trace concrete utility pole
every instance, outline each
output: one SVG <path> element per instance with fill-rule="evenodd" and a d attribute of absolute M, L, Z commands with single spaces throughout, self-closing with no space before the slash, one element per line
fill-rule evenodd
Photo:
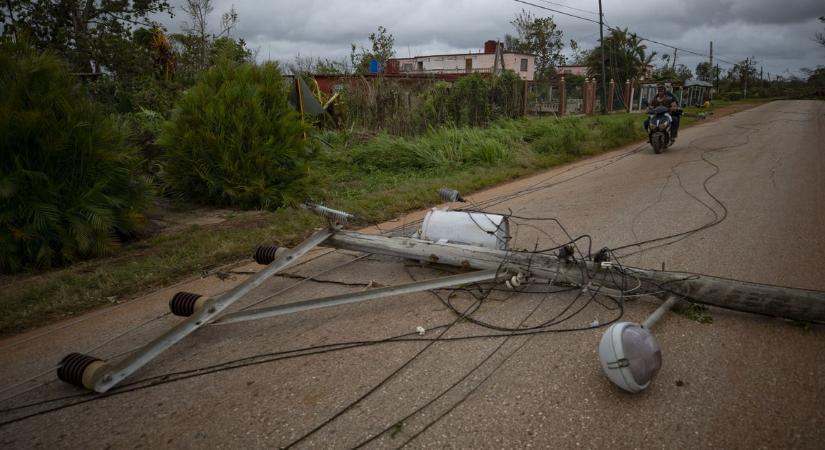
<path fill-rule="evenodd" d="M 393 238 L 346 231 L 338 231 L 322 244 L 334 248 L 392 256 L 471 269 L 507 271 L 513 273 L 522 272 L 530 276 L 583 285 L 590 284 L 589 273 L 598 270 L 618 270 L 618 266 L 610 265 L 606 268 L 589 261 L 566 262 L 553 255 L 537 254 L 521 251 L 506 251 L 459 244 L 431 242 L 413 238 Z M 684 296 L 705 304 L 765 315 L 805 321 L 825 321 L 825 292 L 765 285 L 704 275 L 643 269 L 624 266 L 624 270 L 638 278 L 646 289 L 658 296 L 666 297 L 672 294 Z M 616 293 L 621 287 L 610 284 L 599 288 L 604 292 Z"/>
<path fill-rule="evenodd" d="M 743 98 L 747 98 L 748 74 L 749 76 L 749 58 L 746 58 L 745 63 L 744 84 L 744 91 Z"/>
<path fill-rule="evenodd" d="M 603 1 L 599 0 L 599 15 L 600 37 L 601 68 L 602 75 L 601 80 L 602 85 L 601 100 L 602 112 L 606 114 L 606 101 L 605 97 L 606 93 L 606 78 L 605 55 L 603 32 L 603 21 L 602 2 Z"/>
<path fill-rule="evenodd" d="M 709 61 L 709 68 L 712 72 L 713 70 L 713 43 L 714 42 L 710 41 Z M 713 75 L 711 73 L 711 79 L 713 79 Z"/>

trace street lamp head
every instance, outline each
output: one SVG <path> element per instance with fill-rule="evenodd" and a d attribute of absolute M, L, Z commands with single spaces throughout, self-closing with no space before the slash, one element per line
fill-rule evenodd
<path fill-rule="evenodd" d="M 602 338 L 599 347 L 599 354 L 602 367 L 605 373 L 612 382 L 624 390 L 633 393 L 639 392 L 648 387 L 651 381 L 661 366 L 661 351 L 653 335 L 645 328 L 638 324 L 629 322 L 618 322 L 609 327 Z"/>

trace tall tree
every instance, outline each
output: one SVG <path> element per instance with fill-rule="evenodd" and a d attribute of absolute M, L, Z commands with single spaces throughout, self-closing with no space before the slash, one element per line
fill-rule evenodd
<path fill-rule="evenodd" d="M 696 76 L 699 80 L 711 82 L 715 80 L 714 73 L 714 69 L 709 62 L 705 61 L 697 65 L 695 71 Z"/>
<path fill-rule="evenodd" d="M 821 90 L 825 88 L 825 66 L 819 66 L 815 69 L 801 68 L 800 71 L 807 76 L 807 83 L 812 86 Z"/>
<path fill-rule="evenodd" d="M 657 53 L 653 52 L 647 53 L 647 47 L 635 33 L 629 33 L 627 29 L 612 29 L 610 34 L 604 38 L 603 44 L 605 51 L 605 61 L 608 77 L 620 82 L 631 80 L 640 80 L 646 78 L 647 68 L 653 60 Z M 599 46 L 589 53 L 586 62 L 589 75 L 596 76 L 601 74 L 601 55 Z"/>
<path fill-rule="evenodd" d="M 374 59 L 379 62 L 381 70 L 383 71 L 388 60 L 394 57 L 395 53 L 394 46 L 394 37 L 385 27 L 379 26 L 376 32 L 369 34 L 368 38 L 372 48 L 368 50 L 361 45 L 360 51 L 354 42 L 351 46 L 350 60 L 356 73 L 365 73 L 369 72 L 370 61 Z"/>
<path fill-rule="evenodd" d="M 676 81 L 682 83 L 693 77 L 693 74 L 689 68 L 683 64 L 679 64 L 672 66 L 665 64 L 664 66 L 654 71 L 653 76 L 654 79 L 663 81 L 667 80 Z M 706 64 L 710 63 L 703 63 Z"/>
<path fill-rule="evenodd" d="M 546 79 L 554 73 L 556 67 L 565 64 L 565 57 L 561 52 L 564 46 L 563 39 L 563 32 L 559 30 L 552 17 L 538 17 L 523 9 L 510 23 L 516 28 L 517 37 L 505 36 L 505 47 L 511 50 L 535 55 L 536 79 Z"/>
<path fill-rule="evenodd" d="M 569 58 L 569 62 L 574 65 L 582 65 L 586 64 L 587 59 L 590 52 L 589 50 L 582 49 L 577 41 L 570 39 L 570 49 L 572 53 L 571 57 Z"/>
<path fill-rule="evenodd" d="M 209 29 L 208 16 L 215 10 L 211 0 L 186 0 L 181 8 L 189 17 L 189 21 L 183 24 L 183 31 L 189 38 L 190 46 L 189 50 L 193 54 L 194 64 L 197 71 L 203 70 L 210 65 L 209 60 L 213 45 L 216 40 L 228 36 L 236 25 L 238 21 L 238 15 L 233 6 L 226 12 L 222 14 L 220 28 L 216 34 L 212 34 Z"/>
<path fill-rule="evenodd" d="M 130 70 L 141 64 L 136 61 L 138 49 L 131 43 L 132 33 L 137 28 L 150 28 L 154 25 L 153 18 L 157 14 L 170 11 L 168 0 L 7 0 L 0 4 L 0 17 L 2 21 L 4 34 L 24 35 L 38 48 L 52 50 L 64 57 L 79 72 L 99 72 L 104 71 L 118 73 Z"/>

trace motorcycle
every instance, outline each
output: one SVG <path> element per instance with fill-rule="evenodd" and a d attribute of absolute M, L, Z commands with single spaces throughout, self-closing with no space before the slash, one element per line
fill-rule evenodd
<path fill-rule="evenodd" d="M 671 132 L 672 118 L 670 114 L 670 108 L 663 106 L 658 106 L 650 112 L 648 130 L 649 141 L 655 153 L 660 154 L 672 143 L 671 138 Z"/>

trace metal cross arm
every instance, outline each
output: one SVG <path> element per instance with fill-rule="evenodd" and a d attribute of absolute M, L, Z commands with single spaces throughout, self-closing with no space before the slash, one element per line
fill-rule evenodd
<path fill-rule="evenodd" d="M 291 264 L 298 258 L 328 239 L 335 232 L 331 229 L 325 229 L 314 234 L 293 249 L 285 252 L 277 257 L 266 267 L 234 288 L 216 298 L 212 299 L 191 294 L 178 305 L 178 309 L 188 310 L 189 317 L 162 335 L 119 362 L 111 365 L 97 358 L 77 353 L 68 354 L 62 361 L 58 370 L 58 377 L 62 380 L 102 393 L 107 391 L 138 370 L 173 345 L 203 326 L 214 320 L 227 308 L 253 289 L 259 286 L 266 280 Z"/>
<path fill-rule="evenodd" d="M 429 290 L 452 287 L 474 283 L 497 280 L 507 278 L 511 274 L 495 269 L 490 269 L 405 284 L 374 289 L 358 292 L 302 301 L 271 307 L 228 314 L 213 322 L 212 325 L 220 325 L 271 317 L 327 307 L 378 299 Z"/>

